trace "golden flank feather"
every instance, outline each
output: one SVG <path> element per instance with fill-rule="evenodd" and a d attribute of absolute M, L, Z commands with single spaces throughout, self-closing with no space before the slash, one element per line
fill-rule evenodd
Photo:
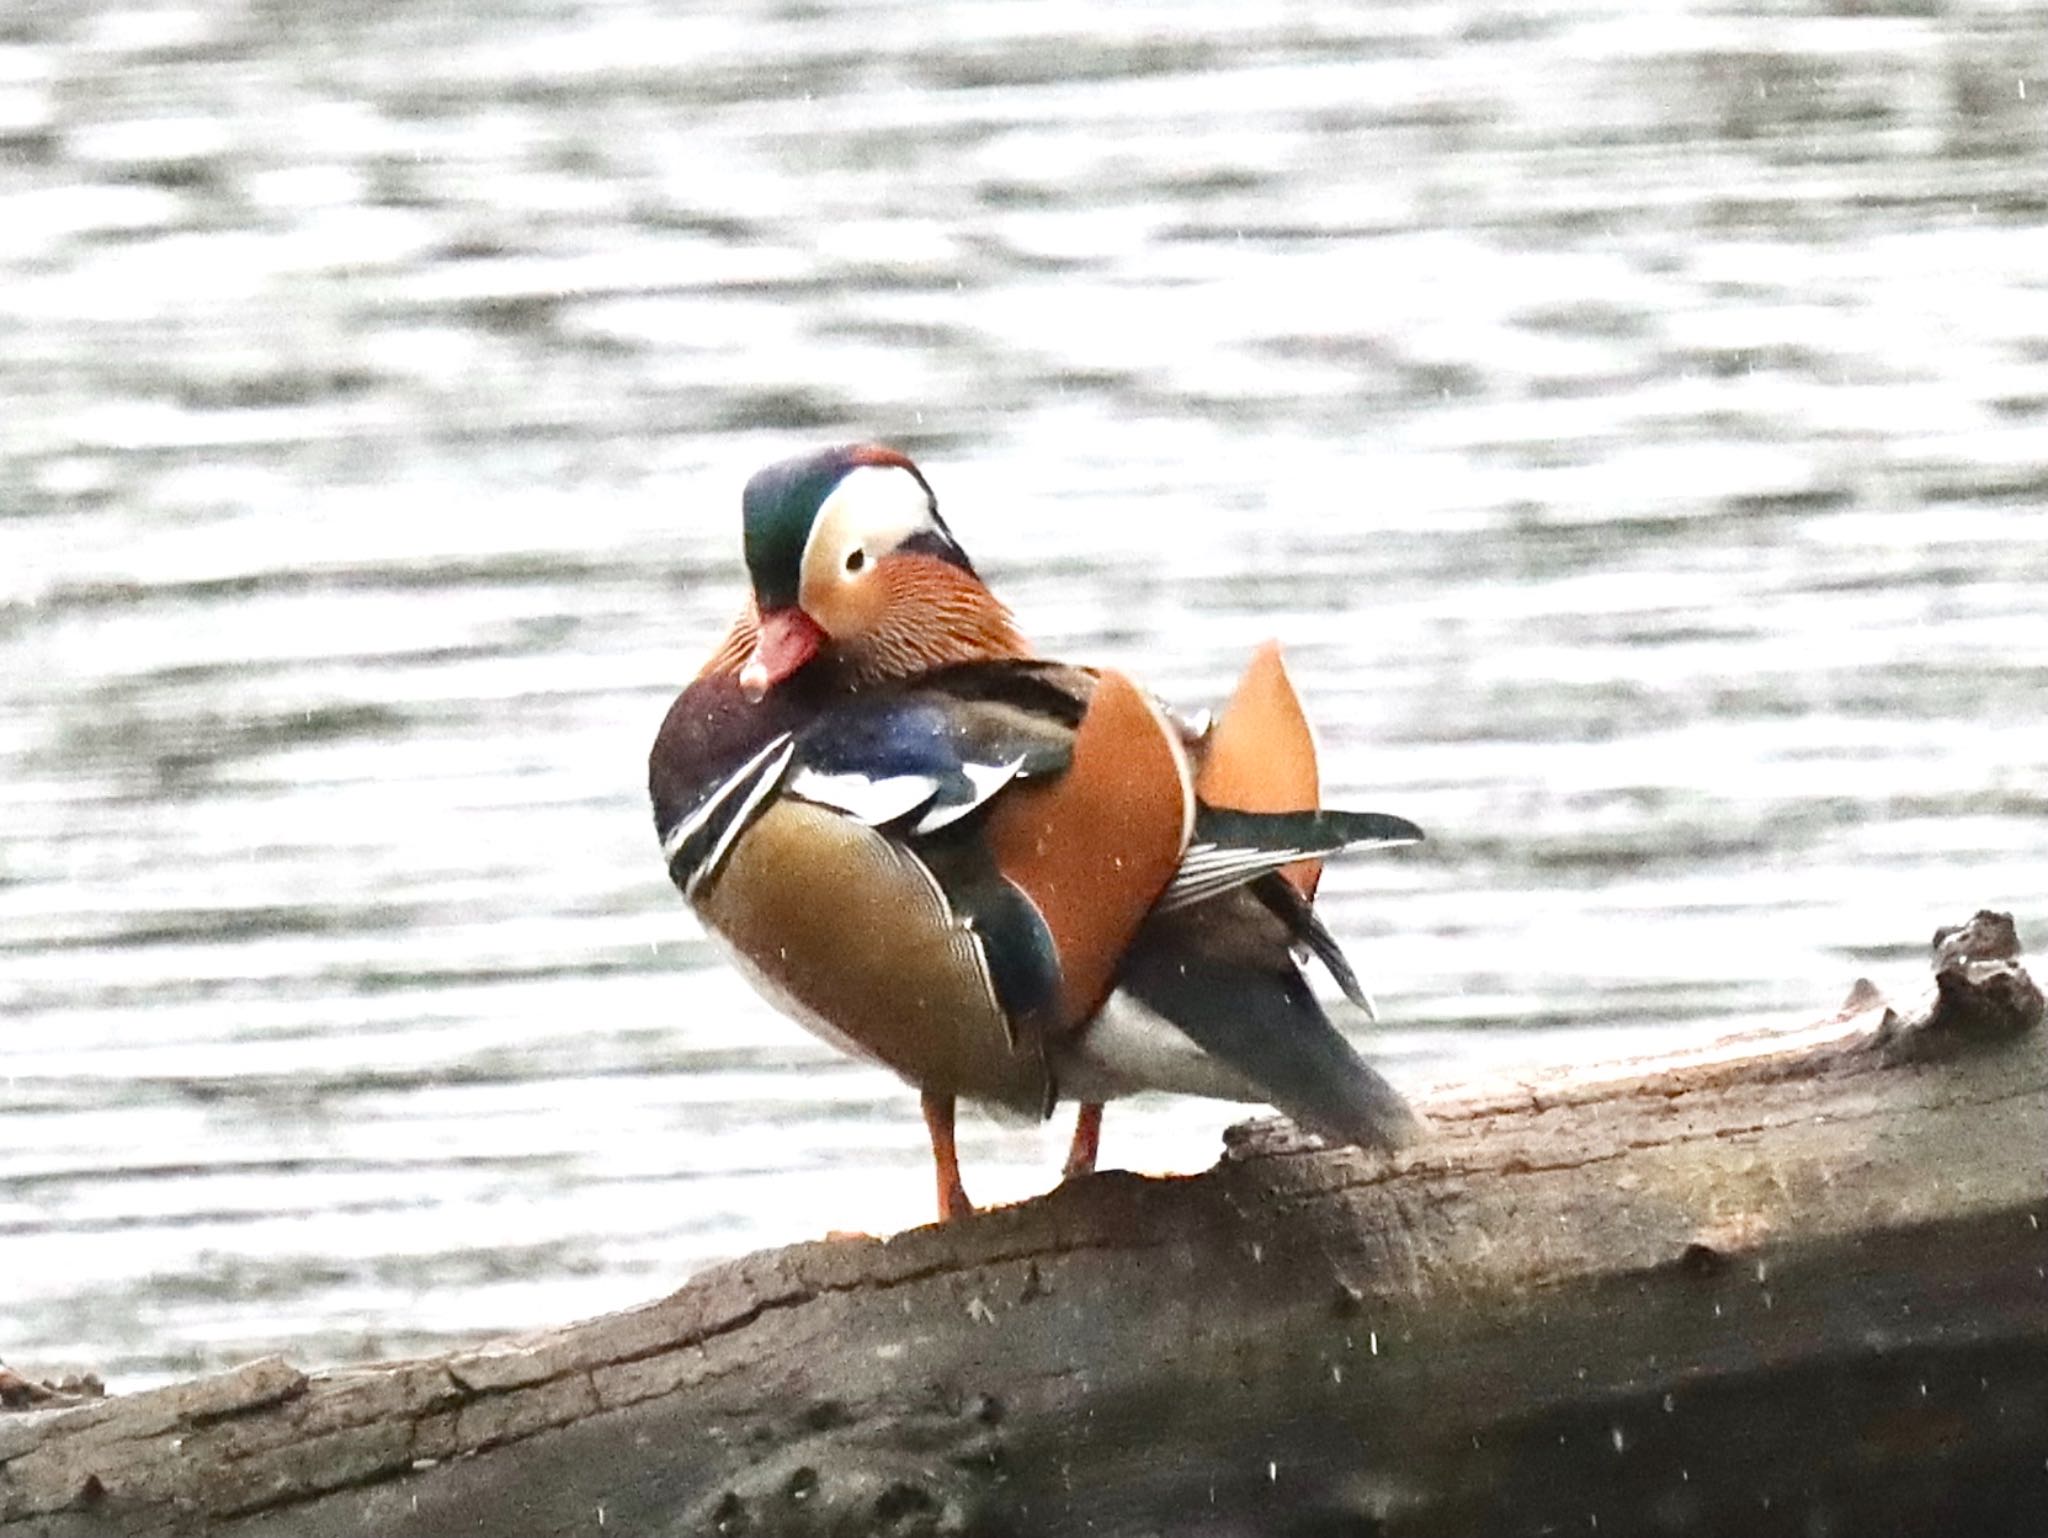
<path fill-rule="evenodd" d="M 1114 672 L 1104 672 L 1074 738 L 1072 766 L 1054 782 L 1015 785 L 990 809 L 988 839 L 999 870 L 1030 898 L 1045 922 L 1062 970 L 1061 1027 L 1071 1030 L 1097 1011 L 1110 991 L 1118 963 L 1181 860 L 1192 829 L 1195 798 L 1179 733 L 1129 680 Z"/>

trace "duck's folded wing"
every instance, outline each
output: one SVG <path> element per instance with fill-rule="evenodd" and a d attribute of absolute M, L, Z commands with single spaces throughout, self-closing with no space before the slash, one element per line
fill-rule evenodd
<path fill-rule="evenodd" d="M 1023 663 L 949 670 L 916 687 L 837 710 L 799 735 L 783 792 L 890 833 L 930 867 L 966 925 L 980 937 L 1000 991 L 1020 1022 L 1038 1031 L 1071 1029 L 1092 1013 L 1109 991 L 1118 960 L 1174 875 L 1195 822 L 1192 777 L 1180 732 L 1148 697 L 1121 676 Z"/>
<path fill-rule="evenodd" d="M 1119 989 L 1241 1077 L 1263 1098 L 1314 1130 L 1360 1146 L 1389 1150 L 1409 1140 L 1416 1120 L 1396 1090 L 1361 1057 L 1323 1011 L 1292 958 L 1281 924 L 1249 890 L 1240 889 L 1203 905 L 1155 917 L 1137 940 L 1119 976 Z M 1276 876 L 1267 880 L 1295 891 Z"/>
<path fill-rule="evenodd" d="M 1284 871 L 1255 879 L 1240 890 L 1252 895 L 1281 923 L 1298 958 L 1313 954 L 1323 965 L 1348 1000 L 1372 1020 L 1378 1020 L 1377 1005 L 1363 987 L 1342 948 L 1310 902 Z"/>
<path fill-rule="evenodd" d="M 1204 806 L 1199 809 L 1192 840 L 1172 881 L 1159 902 L 1168 911 L 1199 903 L 1260 876 L 1305 860 L 1351 850 L 1396 847 L 1421 841 L 1425 834 L 1413 822 L 1390 814 L 1328 810 L 1297 812 L 1247 812 Z"/>
<path fill-rule="evenodd" d="M 1394 1089 L 1361 1058 L 1323 1012 L 1295 962 L 1296 952 L 1314 953 L 1350 999 L 1371 1015 L 1372 1002 L 1312 904 L 1322 856 L 1348 849 L 1392 846 L 1420 840 L 1422 830 L 1396 816 L 1319 811 L 1320 784 L 1314 738 L 1275 645 L 1260 647 L 1219 719 L 1197 744 L 1199 812 L 1190 845 L 1172 881 L 1125 960 L 1118 979 L 1124 1014 L 1140 1028 L 1120 1030 L 1115 1005 L 1079 1051 L 1100 1060 L 1120 1051 L 1133 1059 L 1124 1072 L 1130 1082 L 1143 1083 L 1146 1069 L 1177 1061 L 1141 1023 L 1177 1032 L 1228 1075 L 1319 1131 L 1369 1147 L 1391 1148 L 1412 1133 L 1414 1118 Z"/>
<path fill-rule="evenodd" d="M 876 827 L 897 826 L 911 840 L 937 832 L 978 811 L 1014 780 L 1058 776 L 1072 762 L 1073 730 L 1060 721 L 956 697 L 936 689 L 918 689 L 855 700 L 817 719 L 798 739 L 787 793 Z"/>

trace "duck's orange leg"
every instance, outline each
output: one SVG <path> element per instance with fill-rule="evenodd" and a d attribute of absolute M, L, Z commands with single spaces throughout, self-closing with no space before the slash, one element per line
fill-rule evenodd
<path fill-rule="evenodd" d="M 1070 1180 L 1093 1172 L 1098 1158 L 1103 1109 L 1102 1103 L 1082 1103 L 1079 1107 L 1073 1136 L 1063 1169 L 1063 1178 Z"/>
<path fill-rule="evenodd" d="M 936 1170 L 939 1217 L 941 1222 L 949 1222 L 971 1215 L 974 1210 L 961 1182 L 954 1136 L 955 1097 L 925 1092 L 921 1096 L 923 1114 L 931 1141 Z"/>

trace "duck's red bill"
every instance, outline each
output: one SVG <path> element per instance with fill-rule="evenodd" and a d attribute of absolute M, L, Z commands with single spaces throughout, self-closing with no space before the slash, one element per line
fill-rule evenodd
<path fill-rule="evenodd" d="M 740 675 L 741 686 L 749 697 L 757 700 L 808 662 L 826 642 L 826 633 L 799 607 L 793 605 L 761 614 L 757 642 Z"/>

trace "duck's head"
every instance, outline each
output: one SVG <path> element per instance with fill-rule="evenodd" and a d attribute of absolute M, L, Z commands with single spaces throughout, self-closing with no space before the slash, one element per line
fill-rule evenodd
<path fill-rule="evenodd" d="M 758 636 L 739 674 L 744 691 L 756 700 L 820 656 L 827 656 L 854 686 L 913 675 L 952 662 L 1026 654 L 1006 610 L 986 589 L 940 515 L 930 486 L 910 458 L 878 444 L 839 446 L 766 467 L 749 480 L 743 496 L 744 550 L 758 616 Z"/>

